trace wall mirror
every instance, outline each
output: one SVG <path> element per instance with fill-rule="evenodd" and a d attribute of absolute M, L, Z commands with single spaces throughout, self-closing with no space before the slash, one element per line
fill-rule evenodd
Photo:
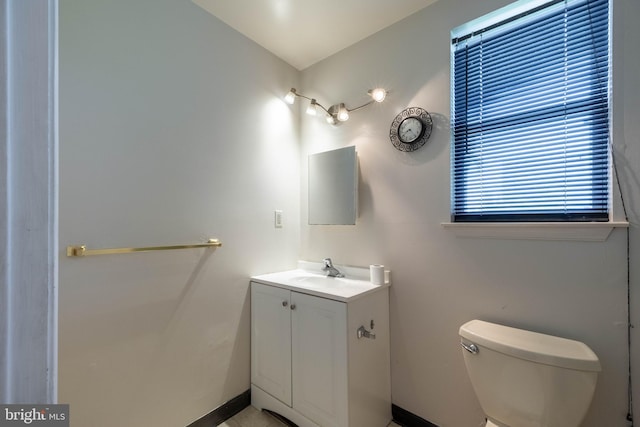
<path fill-rule="evenodd" d="M 308 220 L 309 225 L 355 225 L 357 216 L 358 188 L 358 180 L 357 157 L 355 146 L 343 148 L 309 155 L 308 162 L 309 207 Z"/>

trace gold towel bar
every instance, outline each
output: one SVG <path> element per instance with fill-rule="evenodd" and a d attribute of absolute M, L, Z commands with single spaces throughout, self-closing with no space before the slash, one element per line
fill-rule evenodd
<path fill-rule="evenodd" d="M 77 246 L 67 246 L 67 257 L 79 257 L 95 255 L 116 254 L 152 251 L 197 248 L 218 247 L 222 246 L 222 244 L 218 239 L 209 239 L 206 243 L 182 245 L 163 246 L 135 248 L 121 248 L 99 249 L 87 249 L 85 245 Z"/>

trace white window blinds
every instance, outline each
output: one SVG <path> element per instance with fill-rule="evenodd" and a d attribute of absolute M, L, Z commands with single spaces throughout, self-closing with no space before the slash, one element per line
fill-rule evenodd
<path fill-rule="evenodd" d="M 609 196 L 609 0 L 556 0 L 506 20 L 452 39 L 452 221 L 607 221 Z"/>

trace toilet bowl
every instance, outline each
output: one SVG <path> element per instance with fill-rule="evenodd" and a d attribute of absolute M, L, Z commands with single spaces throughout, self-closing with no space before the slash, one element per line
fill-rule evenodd
<path fill-rule="evenodd" d="M 475 393 L 487 418 L 486 427 L 579 427 L 584 418 L 594 395 L 598 373 L 601 369 L 599 359 L 588 346 L 581 342 L 519 329 L 473 319 L 461 326 L 459 331 L 465 365 Z"/>

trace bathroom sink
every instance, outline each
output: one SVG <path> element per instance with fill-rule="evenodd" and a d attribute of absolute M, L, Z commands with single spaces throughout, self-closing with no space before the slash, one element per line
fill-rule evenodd
<path fill-rule="evenodd" d="M 352 279 L 344 277 L 330 277 L 309 272 L 301 271 L 300 275 L 294 274 L 291 278 L 292 282 L 306 286 L 317 287 L 326 287 L 331 288 L 339 286 L 350 286 L 362 284 L 362 280 Z M 294 270 L 297 272 L 300 270 Z"/>
<path fill-rule="evenodd" d="M 299 269 L 261 275 L 252 277 L 251 280 L 312 295 L 329 298 L 347 302 L 390 285 L 375 285 L 370 282 L 368 278 L 368 269 L 351 267 L 346 274 L 347 277 L 329 277 L 321 273 L 304 269 Z"/>

